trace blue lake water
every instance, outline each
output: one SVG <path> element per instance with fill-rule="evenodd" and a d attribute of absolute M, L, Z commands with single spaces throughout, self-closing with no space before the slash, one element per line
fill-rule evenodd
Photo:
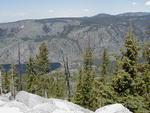
<path fill-rule="evenodd" d="M 19 64 L 21 65 L 16 65 L 17 70 L 19 71 L 20 69 L 21 74 L 26 74 L 26 66 L 27 68 L 26 64 Z M 61 67 L 61 64 L 57 62 L 52 62 L 54 63 L 50 63 L 50 67 L 51 71 L 55 70 Z M 1 70 L 2 72 L 6 72 L 10 70 L 11 68 L 11 64 L 1 64 Z"/>

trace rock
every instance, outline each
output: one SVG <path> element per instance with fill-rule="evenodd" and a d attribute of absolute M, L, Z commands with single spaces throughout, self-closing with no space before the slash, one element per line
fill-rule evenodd
<path fill-rule="evenodd" d="M 13 107 L 0 107 L 0 113 L 24 113 L 20 111 L 19 108 Z"/>
<path fill-rule="evenodd" d="M 6 103 L 2 106 L 12 108 L 17 108 L 22 112 L 23 112 L 29 109 L 26 105 L 20 102 L 15 101 L 11 101 Z M 0 111 L 0 113 L 1 113 L 1 112 Z"/>
<path fill-rule="evenodd" d="M 5 101 L 9 101 L 9 99 L 11 95 L 11 93 L 6 93 L 8 94 L 3 94 L 0 96 L 0 100 Z"/>
<path fill-rule="evenodd" d="M 37 95 L 31 94 L 24 91 L 19 92 L 16 96 L 16 101 L 20 102 L 29 107 L 29 109 L 24 113 L 93 113 L 92 111 L 85 109 L 77 105 L 72 103 L 65 100 L 55 99 L 48 99 L 41 97 Z"/>
<path fill-rule="evenodd" d="M 48 102 L 49 101 L 45 98 L 41 97 L 37 95 L 32 94 L 24 91 L 20 91 L 16 96 L 16 101 L 20 102 L 31 108 L 37 105 Z"/>
<path fill-rule="evenodd" d="M 94 113 L 133 113 L 131 112 L 121 104 L 111 104 L 113 105 L 108 105 L 101 108 L 95 111 L 97 112 Z"/>
<path fill-rule="evenodd" d="M 49 103 L 45 103 L 37 105 L 31 109 L 25 112 L 28 113 L 52 113 L 56 108 L 53 104 Z"/>
<path fill-rule="evenodd" d="M 87 109 L 80 107 L 80 106 L 67 101 L 66 100 L 56 99 L 51 98 L 51 99 L 44 98 L 34 94 L 29 93 L 24 91 L 20 91 L 16 96 L 16 100 L 12 100 L 6 99 L 10 97 L 5 95 L 1 96 L 0 97 L 0 113 L 93 113 L 95 112 L 91 111 Z M 94 113 L 132 113 L 130 111 L 121 104 L 112 104 L 114 105 L 109 105 L 101 108 L 95 111 L 97 112 Z"/>

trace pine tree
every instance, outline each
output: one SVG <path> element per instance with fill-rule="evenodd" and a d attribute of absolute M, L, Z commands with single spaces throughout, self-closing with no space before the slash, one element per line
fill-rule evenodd
<path fill-rule="evenodd" d="M 27 74 L 26 76 L 25 74 L 25 89 L 26 91 L 31 93 L 36 94 L 36 92 L 37 92 L 39 88 L 38 87 L 38 82 L 37 78 L 38 80 L 37 76 L 31 74 Z"/>
<path fill-rule="evenodd" d="M 113 74 L 112 87 L 113 87 L 115 92 L 120 96 L 124 96 L 128 94 L 129 94 L 129 93 L 131 89 L 132 88 L 133 90 L 132 85 L 131 87 L 132 81 L 132 77 L 128 74 L 130 73 L 128 73 L 123 70 L 118 70 L 115 74 L 114 76 Z"/>
<path fill-rule="evenodd" d="M 117 97 L 118 99 L 118 103 L 123 103 L 124 106 L 128 108 L 128 109 L 134 113 L 149 113 L 149 109 L 148 111 L 147 106 L 145 103 L 145 101 L 143 97 L 138 95 L 126 95 L 128 96 L 121 97 Z"/>
<path fill-rule="evenodd" d="M 146 59 L 149 64 L 150 64 L 150 42 L 144 44 L 143 53 L 144 58 Z"/>
<path fill-rule="evenodd" d="M 36 57 L 36 69 L 37 75 L 42 75 L 46 74 L 50 72 L 50 66 L 48 56 L 49 53 L 47 48 L 46 43 L 42 43 L 39 48 L 39 53 Z"/>
<path fill-rule="evenodd" d="M 44 96 L 46 99 L 48 97 L 48 93 L 49 85 L 52 85 L 50 84 L 49 75 L 45 75 L 47 74 L 40 76 L 39 75 L 38 85 L 40 88 L 39 95 Z"/>
<path fill-rule="evenodd" d="M 4 72 L 2 75 L 2 83 L 3 91 L 4 93 L 8 93 L 10 90 L 9 88 L 10 84 L 9 78 L 10 79 L 8 72 Z"/>
<path fill-rule="evenodd" d="M 84 61 L 83 62 L 83 72 L 81 77 L 81 81 L 79 81 L 75 94 L 76 94 L 75 97 L 77 97 L 78 94 L 79 98 L 81 98 L 81 100 L 80 100 L 76 98 L 75 98 L 76 101 L 75 102 L 80 104 L 82 106 L 86 108 L 91 109 L 91 103 L 93 99 L 91 98 L 92 96 L 92 92 L 93 84 L 94 80 L 95 72 L 92 67 L 93 63 L 93 54 L 92 49 L 90 45 L 88 45 L 85 50 L 85 53 L 83 57 Z M 82 81 L 82 83 L 80 86 L 80 82 Z"/>
<path fill-rule="evenodd" d="M 92 96 L 92 92 L 93 90 L 92 91 L 94 80 L 95 72 L 96 71 L 93 70 L 89 71 L 85 73 L 83 73 L 82 86 L 83 90 L 82 88 L 83 100 L 82 99 L 83 103 L 82 106 L 86 108 L 91 109 L 92 108 L 91 104 L 93 100 Z"/>
<path fill-rule="evenodd" d="M 27 63 L 26 64 L 27 69 L 26 70 L 27 74 L 25 78 L 25 90 L 31 93 L 36 93 L 37 89 L 36 85 L 37 87 L 37 77 L 35 67 L 36 67 L 35 64 L 35 60 L 34 59 L 30 57 Z"/>
<path fill-rule="evenodd" d="M 143 49 L 143 56 L 146 60 L 146 62 L 144 62 L 144 65 L 142 69 L 144 69 L 142 71 L 143 75 L 142 78 L 145 84 L 146 88 L 145 94 L 143 96 L 145 99 L 145 101 L 147 105 L 147 109 L 150 110 L 150 42 L 146 43 L 145 42 Z"/>
<path fill-rule="evenodd" d="M 128 32 L 126 37 L 124 46 L 126 47 L 126 51 L 123 52 L 123 57 L 124 55 L 123 61 L 124 59 L 123 64 L 123 70 L 124 70 L 128 73 L 133 77 L 135 77 L 137 73 L 138 56 L 138 54 L 139 46 L 138 48 L 139 44 L 139 43 L 136 38 L 136 37 L 133 33 L 131 29 L 129 29 L 129 32 Z"/>
<path fill-rule="evenodd" d="M 102 82 L 105 83 L 106 81 L 106 76 L 108 75 L 109 67 L 109 61 L 110 63 L 108 54 L 107 49 L 104 49 L 102 56 L 102 63 L 101 68 Z"/>
<path fill-rule="evenodd" d="M 31 65 L 29 66 L 33 65 L 34 66 L 29 69 L 32 69 L 28 71 L 32 72 L 32 74 L 36 74 L 36 79 L 34 81 L 36 82 L 34 86 L 34 89 L 36 89 L 36 94 L 40 95 L 41 96 L 49 95 L 46 93 L 48 92 L 47 89 L 44 88 L 43 90 L 43 86 L 45 86 L 45 84 L 50 84 L 48 83 L 47 82 L 47 77 L 46 79 L 44 75 L 47 75 L 50 71 L 50 65 L 48 55 L 49 54 L 46 43 L 43 42 L 39 47 L 39 53 L 40 54 L 36 55 L 35 64 L 34 63 L 30 63 Z M 31 59 L 30 59 L 31 61 L 33 60 Z M 34 75 L 30 76 L 32 77 Z"/>
<path fill-rule="evenodd" d="M 117 70 L 113 75 L 113 79 L 112 86 L 117 94 L 117 102 L 122 103 L 133 112 L 139 112 L 143 111 L 145 113 L 147 112 L 147 104 L 145 104 L 144 99 L 144 97 L 143 97 L 146 91 L 146 87 L 145 83 L 143 79 L 143 73 L 140 73 L 140 71 L 138 69 L 139 62 L 138 61 L 139 43 L 136 38 L 136 36 L 132 33 L 131 29 L 127 34 L 125 42 L 125 46 L 126 50 L 122 52 L 123 57 L 122 58 L 120 62 L 121 62 L 121 69 Z M 116 59 L 118 60 L 120 59 Z M 117 62 L 119 61 L 115 61 Z"/>
<path fill-rule="evenodd" d="M 55 83 L 55 90 L 56 88 L 55 93 L 55 98 L 60 98 L 62 96 L 62 92 L 59 79 L 57 75 Z"/>
<path fill-rule="evenodd" d="M 36 70 L 35 59 L 31 57 L 30 57 L 27 63 L 26 64 L 26 71 L 27 75 L 36 75 Z"/>
<path fill-rule="evenodd" d="M 97 76 L 94 81 L 94 83 L 92 89 L 92 94 L 91 99 L 92 99 L 90 107 L 91 107 L 90 109 L 94 111 L 99 108 L 108 104 L 111 104 L 116 101 L 114 101 L 115 96 L 112 88 L 109 84 L 110 83 L 106 83 L 109 81 L 106 81 L 106 76 L 108 75 L 109 67 L 109 58 L 108 54 L 107 49 L 104 49 L 102 56 L 102 64 L 100 68 L 101 70 L 101 76 Z"/>
<path fill-rule="evenodd" d="M 121 91 L 117 92 L 124 95 L 126 93 L 127 89 L 129 94 L 133 94 L 136 93 L 135 88 L 137 84 L 136 83 L 136 77 L 138 77 L 137 75 L 139 74 L 137 69 L 138 63 L 138 54 L 139 46 L 138 48 L 139 44 L 137 40 L 136 41 L 136 36 L 132 33 L 131 29 L 130 29 L 125 39 L 125 45 L 124 43 L 126 50 L 122 52 L 122 56 L 123 55 L 121 63 L 122 69 L 115 73 L 116 75 L 116 76 L 114 75 L 113 83 L 118 82 L 120 83 L 117 84 L 113 86 L 115 87 L 119 87 L 117 88 Z M 116 62 L 118 62 L 117 60 Z"/>
<path fill-rule="evenodd" d="M 92 49 L 90 45 L 89 43 L 85 50 L 85 54 L 83 58 L 84 59 L 83 64 L 83 69 L 84 67 L 82 78 L 82 94 L 83 98 L 82 102 L 83 100 L 82 106 L 86 108 L 91 109 L 91 104 L 92 100 L 91 96 L 92 98 L 92 90 L 94 81 L 95 73 L 92 67 L 93 65 L 93 59 L 94 57 Z"/>
<path fill-rule="evenodd" d="M 99 108 L 109 104 L 113 104 L 117 101 L 114 100 L 116 100 L 116 96 L 115 92 L 114 92 L 112 87 L 107 83 L 104 84 L 100 79 L 96 79 L 94 82 L 94 84 L 92 94 L 92 100 L 93 98 L 91 105 L 91 109 L 94 111 Z"/>
<path fill-rule="evenodd" d="M 91 46 L 88 44 L 88 45 L 85 49 L 85 54 L 83 54 L 83 64 L 84 72 L 91 71 L 92 70 L 93 60 L 93 56 L 94 58 L 93 53 Z"/>
<path fill-rule="evenodd" d="M 83 93 L 82 89 L 83 91 L 82 82 L 83 71 L 82 66 L 79 71 L 79 76 L 76 87 L 74 96 L 72 101 L 76 104 L 81 105 L 82 107 L 83 103 L 83 94 L 81 93 Z"/>
<path fill-rule="evenodd" d="M 64 73 L 60 72 L 56 72 L 52 73 L 48 76 L 51 78 L 49 78 L 48 93 L 48 97 L 57 98 L 63 99 L 66 98 L 67 94 L 67 88 L 65 80 L 65 76 Z"/>

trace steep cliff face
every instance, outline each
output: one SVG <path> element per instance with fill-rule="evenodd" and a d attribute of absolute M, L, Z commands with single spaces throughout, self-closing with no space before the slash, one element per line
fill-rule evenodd
<path fill-rule="evenodd" d="M 108 48 L 111 52 L 115 52 L 119 51 L 119 49 L 123 47 L 124 36 L 127 31 L 130 24 L 132 24 L 135 33 L 140 41 L 143 42 L 150 41 L 150 37 L 146 34 L 145 29 L 150 23 L 150 13 L 127 13 L 125 14 L 116 15 L 100 14 L 92 17 L 74 18 L 64 18 L 50 19 L 32 20 L 28 20 L 20 21 L 9 23 L 0 24 L 0 63 L 10 63 L 17 62 L 18 50 L 18 42 L 21 50 L 21 61 L 24 62 L 30 56 L 34 56 L 38 51 L 38 47 L 40 43 L 44 41 L 47 42 L 50 53 L 50 58 L 54 61 L 60 61 L 62 57 L 62 53 L 68 56 L 71 61 L 78 61 L 81 59 L 81 55 L 86 44 L 87 44 L 89 40 L 96 54 L 99 55 L 103 48 Z"/>

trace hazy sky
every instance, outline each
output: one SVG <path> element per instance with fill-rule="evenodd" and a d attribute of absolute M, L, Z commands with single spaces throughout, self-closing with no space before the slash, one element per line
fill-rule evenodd
<path fill-rule="evenodd" d="M 20 20 L 25 19 L 45 18 L 64 17 L 73 17 L 88 16 L 92 16 L 100 13 L 104 13 L 115 14 L 127 12 L 150 12 L 150 0 L 0 0 L 0 23 L 5 22 Z"/>

